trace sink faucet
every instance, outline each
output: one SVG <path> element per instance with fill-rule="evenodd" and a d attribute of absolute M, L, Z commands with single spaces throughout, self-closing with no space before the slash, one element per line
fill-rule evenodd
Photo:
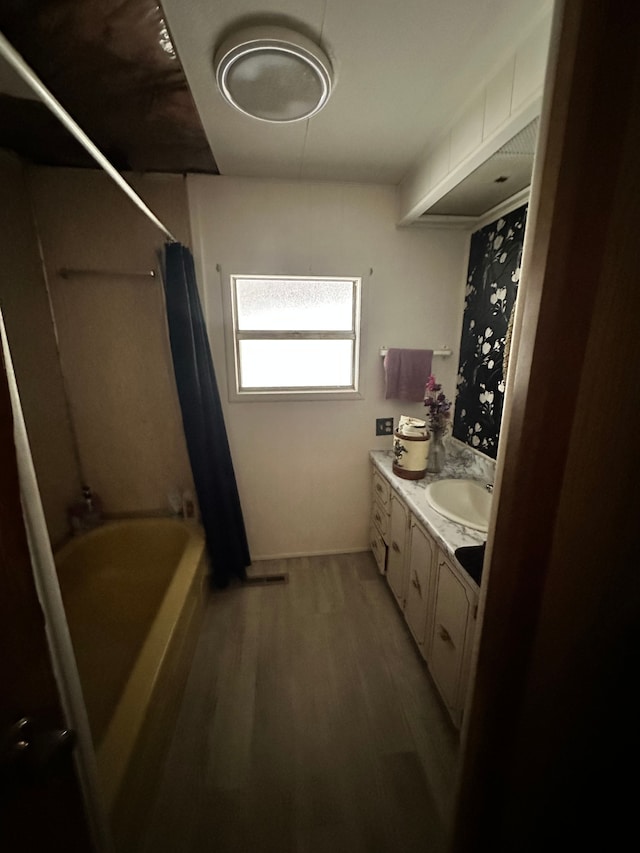
<path fill-rule="evenodd" d="M 494 484 L 492 483 L 486 483 L 485 486 L 486 491 L 490 493 L 493 493 Z"/>

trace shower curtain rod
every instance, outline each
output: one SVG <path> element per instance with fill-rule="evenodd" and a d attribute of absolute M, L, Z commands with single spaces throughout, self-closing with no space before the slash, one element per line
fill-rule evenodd
<path fill-rule="evenodd" d="M 163 232 L 171 242 L 177 242 L 175 238 L 167 228 L 156 216 L 130 185 L 119 173 L 46 87 L 2 33 L 0 31 L 0 56 L 4 57 L 21 78 L 36 94 L 45 105 L 62 123 L 102 168 L 148 218 L 151 222 Z"/>
<path fill-rule="evenodd" d="M 158 275 L 154 270 L 138 271 L 128 271 L 108 270 L 90 269 L 68 268 L 61 268 L 57 270 L 59 276 L 65 279 L 75 276 L 83 275 L 94 276 L 129 277 L 149 277 L 154 278 Z"/>

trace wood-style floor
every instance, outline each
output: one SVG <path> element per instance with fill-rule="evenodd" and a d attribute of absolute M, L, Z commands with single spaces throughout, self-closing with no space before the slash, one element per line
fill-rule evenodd
<path fill-rule="evenodd" d="M 331 557 L 300 558 L 256 563 L 254 574 L 288 572 L 288 584 L 238 587 L 212 594 L 146 839 L 143 853 L 200 853 L 206 851 L 242 853 L 387 853 L 437 853 L 443 849 L 445 824 L 454 785 L 457 739 L 394 600 L 369 553 Z"/>

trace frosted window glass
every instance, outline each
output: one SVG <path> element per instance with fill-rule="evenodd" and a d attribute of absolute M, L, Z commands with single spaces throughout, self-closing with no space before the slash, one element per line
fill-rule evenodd
<path fill-rule="evenodd" d="M 351 372 L 353 349 L 353 340 L 246 340 L 240 342 L 241 388 L 248 388 L 345 387 L 353 387 L 353 380 Z"/>
<path fill-rule="evenodd" d="M 285 280 L 236 279 L 237 328 L 242 331 L 255 330 L 282 331 L 350 331 L 353 327 L 353 281 Z"/>

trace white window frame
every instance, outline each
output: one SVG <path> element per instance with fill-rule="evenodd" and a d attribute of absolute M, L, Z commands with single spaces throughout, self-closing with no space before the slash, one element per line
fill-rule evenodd
<path fill-rule="evenodd" d="M 359 388 L 361 332 L 362 295 L 362 277 L 349 275 L 339 276 L 328 276 L 261 274 L 230 274 L 226 290 L 227 316 L 231 319 L 227 343 L 228 386 L 230 401 L 269 401 L 338 400 L 363 399 Z M 311 331 L 238 330 L 236 281 L 248 279 L 272 281 L 351 281 L 353 289 L 352 310 L 352 328 L 348 331 L 315 330 Z M 245 340 L 350 340 L 354 342 L 351 368 L 352 384 L 348 386 L 304 387 L 297 386 L 288 388 L 276 386 L 269 388 L 245 388 L 241 387 L 240 341 Z"/>

